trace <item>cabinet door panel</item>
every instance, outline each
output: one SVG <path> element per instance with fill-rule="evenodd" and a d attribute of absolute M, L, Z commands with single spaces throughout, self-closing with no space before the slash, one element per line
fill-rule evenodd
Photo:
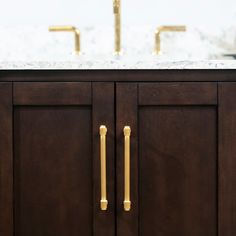
<path fill-rule="evenodd" d="M 15 109 L 14 118 L 14 124 L 15 128 L 14 133 L 15 140 L 14 144 L 15 150 L 15 197 L 16 235 L 33 235 L 37 236 L 44 235 L 90 235 L 92 234 L 92 167 L 91 144 L 91 111 L 87 108 L 79 108 L 60 107 L 56 108 L 19 108 Z M 40 226 L 40 228 L 34 226 Z"/>
<path fill-rule="evenodd" d="M 117 236 L 147 236 L 151 235 L 170 236 L 197 236 L 201 235 L 208 236 L 217 236 L 218 218 L 218 183 L 217 174 L 218 170 L 217 141 L 217 85 L 213 83 L 147 83 L 133 84 L 126 83 L 117 85 L 117 200 L 117 210 L 118 214 L 117 227 Z M 122 201 L 124 197 L 124 152 L 123 125 L 131 125 L 131 174 L 130 178 L 131 190 L 131 211 L 125 212 L 122 205 Z"/>
<path fill-rule="evenodd" d="M 140 235 L 158 235 L 169 236 L 173 235 L 184 236 L 195 236 L 202 235 L 209 236 L 216 235 L 217 215 L 217 184 L 216 125 L 216 112 L 215 108 L 189 107 L 146 107 L 139 110 L 139 173 Z"/>
<path fill-rule="evenodd" d="M 57 83 L 53 84 L 45 83 L 17 83 L 14 87 L 16 92 L 14 98 L 15 105 L 14 112 L 14 194 L 15 236 L 65 236 L 69 235 L 74 236 L 82 235 L 87 236 L 114 235 L 115 220 L 114 215 L 114 179 L 111 175 L 114 167 L 114 142 L 113 133 L 109 131 L 114 127 L 114 84 L 105 84 L 99 83 L 93 86 L 89 83 Z M 107 179 L 109 207 L 107 211 L 100 211 L 100 165 L 95 166 L 100 160 L 99 148 L 100 143 L 99 128 L 100 124 L 108 126 L 107 143 L 112 149 L 107 149 Z M 106 94 L 106 100 L 100 98 L 97 91 L 103 89 Z M 107 111 L 109 115 L 104 114 L 103 109 Z M 33 88 L 34 93 L 30 92 Z"/>

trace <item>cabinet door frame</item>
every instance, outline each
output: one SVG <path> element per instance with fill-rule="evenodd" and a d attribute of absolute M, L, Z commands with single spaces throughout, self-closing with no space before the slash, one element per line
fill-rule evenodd
<path fill-rule="evenodd" d="M 91 206 L 93 210 L 92 228 L 93 236 L 100 236 L 104 235 L 111 236 L 115 236 L 115 188 L 115 173 L 114 134 L 114 83 L 104 82 L 93 83 L 89 82 L 15 82 L 13 85 L 13 105 L 16 106 L 83 106 L 90 106 L 92 114 L 91 120 L 92 140 L 92 169 L 93 175 L 92 179 L 93 187 L 93 206 Z M 100 125 L 106 125 L 108 129 L 107 136 L 107 187 L 108 207 L 107 211 L 101 211 L 100 206 L 101 191 L 100 182 L 100 138 L 99 129 Z M 12 232 L 10 232 L 5 236 L 13 236 Z"/>
<path fill-rule="evenodd" d="M 116 174 L 117 188 L 116 192 L 117 194 L 116 199 L 117 211 L 117 236 L 138 236 L 139 232 L 138 231 L 139 227 L 138 222 L 139 216 L 138 189 L 138 124 L 138 83 L 118 83 L 116 86 Z M 124 136 L 123 132 L 124 126 L 130 126 L 131 128 L 130 151 L 131 155 L 130 160 L 130 170 L 131 174 L 130 179 L 131 211 L 127 212 L 124 211 L 123 203 L 124 199 Z"/>
<path fill-rule="evenodd" d="M 0 235 L 13 236 L 13 159 L 12 128 L 12 83 L 0 83 L 0 137 L 1 135 L 0 142 Z"/>
<path fill-rule="evenodd" d="M 116 163 L 117 199 L 117 236 L 135 236 L 140 235 L 139 228 L 139 184 L 138 137 L 138 112 L 139 106 L 149 106 L 162 105 L 166 106 L 171 105 L 182 105 L 186 106 L 191 105 L 218 106 L 217 87 L 217 83 L 201 82 L 188 82 L 153 83 L 155 82 L 135 83 L 130 83 L 117 83 L 116 88 L 116 129 L 117 159 Z M 131 212 L 125 212 L 123 207 L 124 193 L 124 141 L 123 128 L 128 124 L 131 128 L 131 158 L 130 162 L 131 168 L 131 181 Z"/>
<path fill-rule="evenodd" d="M 236 159 L 235 155 L 236 151 L 236 82 L 227 82 L 227 83 L 221 82 L 218 86 L 219 112 L 218 110 L 219 118 L 219 183 L 219 236 L 232 236 L 236 235 Z"/>

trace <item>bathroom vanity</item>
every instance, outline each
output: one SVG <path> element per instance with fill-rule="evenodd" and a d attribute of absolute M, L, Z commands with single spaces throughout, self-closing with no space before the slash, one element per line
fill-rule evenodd
<path fill-rule="evenodd" d="M 65 69 L 59 70 L 5 70 L 2 65 L 0 72 L 0 230 L 0 236 L 152 236 L 236 236 L 236 71 L 227 69 L 189 70 L 176 69 L 170 70 L 69 70 Z M 103 124 L 108 132 L 102 136 L 99 129 Z M 107 208 L 101 209 L 101 200 L 107 200 Z M 124 200 L 130 201 L 130 208 L 124 208 Z M 132 134 L 124 134 L 124 127 L 129 128 Z M 212 67 L 217 67 L 213 62 Z"/>

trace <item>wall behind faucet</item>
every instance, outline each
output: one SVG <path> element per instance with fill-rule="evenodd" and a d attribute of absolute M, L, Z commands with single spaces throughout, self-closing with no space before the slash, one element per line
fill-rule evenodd
<path fill-rule="evenodd" d="M 236 25 L 236 0 L 135 0 L 122 0 L 122 10 L 123 24 L 128 25 L 146 25 L 153 27 L 164 24 L 180 24 L 209 27 L 209 29 L 213 27 Z M 46 26 L 54 24 L 72 24 L 80 27 L 102 25 L 113 26 L 112 4 L 112 0 L 26 0 L 1 0 L 0 15 L 0 26 L 21 26 L 44 25 Z"/>

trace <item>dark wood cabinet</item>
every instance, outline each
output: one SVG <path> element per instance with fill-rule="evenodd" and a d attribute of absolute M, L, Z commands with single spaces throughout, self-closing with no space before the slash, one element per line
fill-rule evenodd
<path fill-rule="evenodd" d="M 136 166 L 131 178 L 132 194 L 135 216 L 123 212 L 118 220 L 118 235 L 135 235 L 190 236 L 196 236 L 200 235 L 211 236 L 217 236 L 217 188 L 218 184 L 217 173 L 218 160 L 217 155 L 217 83 L 160 83 L 142 83 L 137 84 L 118 84 L 117 111 L 117 120 L 121 122 L 118 128 L 118 133 L 126 122 L 131 123 L 133 133 L 132 156 L 132 166 Z M 123 167 L 122 156 L 122 144 L 119 143 L 118 163 L 118 172 L 122 172 Z M 123 176 L 119 175 L 118 188 L 122 189 Z M 122 191 L 117 190 L 118 198 L 122 199 Z M 125 117 L 121 114 L 126 110 L 130 111 Z M 128 226 L 126 217 L 132 217 Z"/>
<path fill-rule="evenodd" d="M 132 72 L 127 82 L 113 77 L 93 81 L 93 73 L 90 79 L 84 80 L 84 71 L 78 79 L 72 77 L 51 81 L 44 78 L 30 81 L 27 77 L 27 72 L 21 72 L 10 81 L 8 77 L 0 83 L 0 235 L 7 236 L 77 236 L 81 235 L 86 236 L 150 236 L 236 236 L 236 84 L 223 79 L 200 81 L 191 75 L 189 82 L 167 78 L 167 82 L 159 81 L 157 71 L 157 81 L 147 81 L 149 77 L 135 80 Z M 106 186 L 108 206 L 106 211 L 100 209 L 101 191 L 101 158 L 99 126 L 107 126 L 106 145 Z M 125 146 L 124 127 L 129 126 L 131 130 L 130 143 L 130 156 L 129 181 L 131 208 L 129 212 L 124 209 L 125 181 Z"/>
<path fill-rule="evenodd" d="M 17 83 L 13 85 L 13 95 L 10 84 L 0 87 L 8 98 L 4 97 L 1 103 L 1 132 L 4 140 L 0 142 L 2 153 L 1 160 L 3 171 L 1 176 L 2 188 L 8 191 L 0 200 L 5 214 L 1 218 L 2 229 L 1 235 L 13 235 L 13 227 L 15 236 L 56 236 L 62 236 L 69 235 L 73 236 L 84 235 L 114 235 L 115 230 L 114 187 L 114 84 L 108 83 L 93 84 L 89 83 Z M 106 124 L 109 130 L 107 137 L 108 147 L 107 154 L 111 157 L 107 163 L 109 211 L 100 213 L 99 208 L 100 195 L 99 140 L 98 130 L 100 124 Z M 12 150 L 10 145 L 14 146 L 14 157 L 12 162 Z M 101 95 L 106 92 L 106 99 Z M 11 143 L 12 129 L 13 131 L 13 139 Z M 11 105 L 12 94 L 14 103 Z M 8 144 L 10 148 L 4 146 Z"/>

